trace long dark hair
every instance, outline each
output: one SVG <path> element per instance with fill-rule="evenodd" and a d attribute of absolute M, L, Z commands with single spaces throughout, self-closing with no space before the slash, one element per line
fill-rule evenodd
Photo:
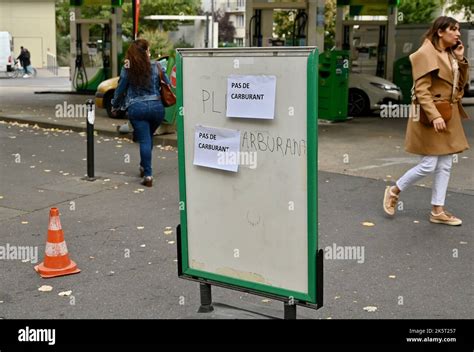
<path fill-rule="evenodd" d="M 137 39 L 131 43 L 127 51 L 125 59 L 125 66 L 128 70 L 128 77 L 131 84 L 135 86 L 141 86 L 148 87 L 150 84 L 151 71 L 151 67 L 150 60 L 147 53 L 147 49 L 149 48 L 149 44 L 147 40 L 143 39 Z"/>
<path fill-rule="evenodd" d="M 438 30 L 445 31 L 448 27 L 452 29 L 459 23 L 456 19 L 448 16 L 439 16 L 433 23 L 427 32 L 423 35 L 423 40 L 427 39 L 431 41 L 435 48 L 441 50 L 439 43 L 440 38 L 438 34 Z"/>

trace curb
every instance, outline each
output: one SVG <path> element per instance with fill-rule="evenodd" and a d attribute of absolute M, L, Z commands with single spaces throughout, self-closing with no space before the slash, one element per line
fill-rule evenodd
<path fill-rule="evenodd" d="M 86 132 L 88 128 L 84 127 L 63 125 L 40 121 L 21 119 L 15 117 L 7 116 L 0 115 L 0 120 L 10 122 L 14 122 L 26 124 L 33 126 L 36 125 L 43 128 L 54 128 L 71 130 L 75 132 Z M 171 137 L 171 134 L 167 134 L 163 135 L 154 135 L 154 144 L 157 145 L 177 147 L 178 146 L 177 139 Z M 101 135 L 114 137 L 118 137 L 127 138 L 132 140 L 132 136 L 131 133 L 121 134 L 116 131 L 112 131 L 103 129 L 94 129 L 94 131 Z"/>

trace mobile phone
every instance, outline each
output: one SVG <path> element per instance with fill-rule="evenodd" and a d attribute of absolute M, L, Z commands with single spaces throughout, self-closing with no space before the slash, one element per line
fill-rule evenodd
<path fill-rule="evenodd" d="M 455 50 L 461 43 L 462 42 L 458 40 L 454 46 L 453 45 L 452 50 Z"/>

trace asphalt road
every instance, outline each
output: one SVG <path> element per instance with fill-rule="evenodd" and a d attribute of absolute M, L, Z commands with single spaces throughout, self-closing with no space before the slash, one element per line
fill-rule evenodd
<path fill-rule="evenodd" d="M 177 278 L 175 226 L 179 223 L 177 150 L 155 146 L 153 158 L 156 178 L 155 186 L 149 189 L 140 185 L 137 175 L 138 146 L 129 141 L 99 135 L 96 139 L 96 174 L 102 178 L 92 183 L 80 180 L 86 171 L 85 152 L 85 136 L 78 133 L 52 130 L 2 123 L 0 127 L 1 164 L 0 203 L 0 245 L 30 246 L 39 248 L 39 262 L 43 257 L 50 207 L 58 206 L 70 255 L 82 270 L 80 274 L 47 280 L 41 279 L 33 269 L 34 263 L 17 260 L 0 260 L 0 317 L 5 318 L 198 318 L 257 318 L 282 317 L 282 303 L 243 293 L 217 288 L 212 289 L 216 310 L 209 314 L 198 314 L 199 290 L 196 283 Z M 463 190 L 448 193 L 449 210 L 465 220 L 463 226 L 455 228 L 431 224 L 428 220 L 430 189 L 415 186 L 402 197 L 404 206 L 395 219 L 388 219 L 382 214 L 381 203 L 385 181 L 377 179 L 347 175 L 319 170 L 319 247 L 327 251 L 335 246 L 356 246 L 364 255 L 359 259 L 325 259 L 325 306 L 317 311 L 298 307 L 298 318 L 334 319 L 425 318 L 470 318 L 474 316 L 472 285 L 473 279 L 473 240 L 474 226 L 471 220 L 474 197 Z M 42 292 L 37 290 L 44 285 L 52 285 L 52 292 Z M 69 297 L 57 295 L 71 289 Z M 362 222 L 371 222 L 373 226 L 364 226 Z"/>

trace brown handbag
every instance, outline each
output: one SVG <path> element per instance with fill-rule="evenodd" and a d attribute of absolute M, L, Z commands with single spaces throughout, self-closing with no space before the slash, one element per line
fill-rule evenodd
<path fill-rule="evenodd" d="M 176 97 L 172 90 L 171 89 L 170 85 L 166 83 L 161 67 L 161 66 L 158 62 L 158 68 L 160 80 L 160 90 L 161 100 L 163 104 L 164 107 L 168 107 L 173 105 L 176 104 Z"/>
<path fill-rule="evenodd" d="M 446 124 L 452 117 L 452 105 L 453 104 L 448 101 L 435 101 L 434 104 L 441 116 L 445 122 Z M 420 104 L 420 108 L 419 112 L 420 116 L 419 120 L 422 124 L 430 126 L 432 126 L 432 124 Z"/>

